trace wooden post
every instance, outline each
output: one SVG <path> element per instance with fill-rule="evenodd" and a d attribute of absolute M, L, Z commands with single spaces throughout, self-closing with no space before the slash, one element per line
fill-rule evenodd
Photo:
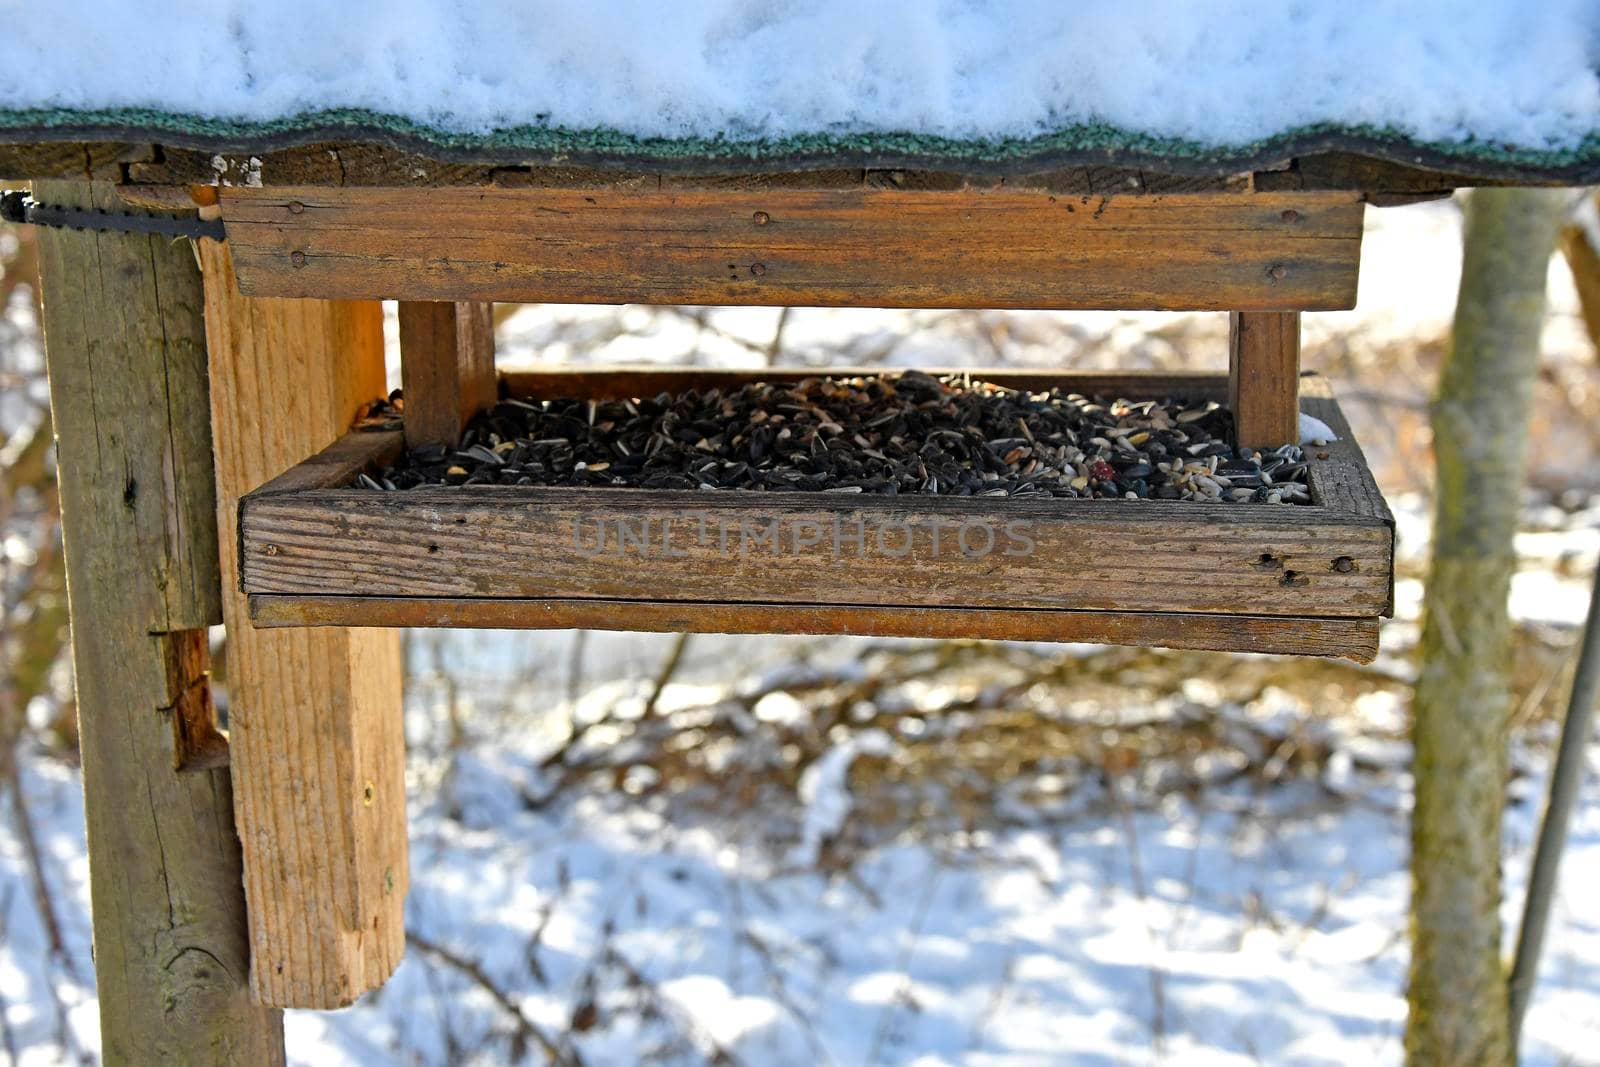
<path fill-rule="evenodd" d="M 1251 448 L 1272 448 L 1299 441 L 1299 414 L 1298 391 L 1300 344 L 1300 314 L 1296 312 L 1231 312 L 1230 317 L 1230 353 L 1229 364 L 1230 404 L 1235 420 L 1237 446 Z"/>
<path fill-rule="evenodd" d="M 175 771 L 174 708 L 205 697 L 206 627 L 221 620 L 200 275 L 188 244 L 147 236 L 42 229 L 39 239 L 48 365 L 56 433 L 85 799 L 96 969 L 104 1061 L 107 1065 L 169 1063 L 258 1065 L 284 1063 L 281 1013 L 252 1004 L 247 987 L 248 947 L 240 855 L 228 770 Z M 107 184 L 38 182 L 34 192 L 48 203 L 125 210 Z"/>
<path fill-rule="evenodd" d="M 249 917 L 252 992 L 263 1004 L 326 1009 L 345 1005 L 387 979 L 404 952 L 403 904 L 408 883 L 399 633 L 375 630 L 264 631 L 252 628 L 237 574 L 237 499 L 330 443 L 347 430 L 361 405 L 382 395 L 385 387 L 381 311 L 379 303 L 245 298 L 237 291 L 228 246 L 205 240 L 198 243 L 205 282 L 205 316 L 210 365 L 224 615 L 230 637 L 231 757 Z"/>
<path fill-rule="evenodd" d="M 485 302 L 400 302 L 398 309 L 403 390 L 405 399 L 404 430 L 408 448 L 438 443 L 454 446 L 468 419 L 495 401 L 493 304 Z"/>

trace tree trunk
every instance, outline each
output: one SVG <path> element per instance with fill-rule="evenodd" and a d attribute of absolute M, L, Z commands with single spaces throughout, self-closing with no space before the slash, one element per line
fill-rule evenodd
<path fill-rule="evenodd" d="M 1505 785 L 1511 629 L 1505 602 L 1515 564 L 1513 536 L 1517 527 L 1549 261 L 1569 194 L 1562 191 L 1487 189 L 1471 193 L 1466 210 L 1465 256 L 1452 344 L 1442 371 L 1432 417 L 1437 474 L 1436 512 L 1419 675 L 1414 697 L 1413 938 L 1406 1045 L 1409 1065 L 1508 1064 L 1512 1061 L 1500 927 L 1500 834 Z"/>

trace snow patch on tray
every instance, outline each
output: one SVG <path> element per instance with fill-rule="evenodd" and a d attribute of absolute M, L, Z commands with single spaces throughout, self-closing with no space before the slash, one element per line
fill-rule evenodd
<path fill-rule="evenodd" d="M 1329 443 L 1340 440 L 1328 424 L 1312 416 L 1302 412 L 1299 416 L 1299 428 L 1300 444 L 1305 445 Z"/>
<path fill-rule="evenodd" d="M 13 18 L 0 41 L 0 108 L 141 108 L 216 119 L 268 121 L 334 108 L 366 109 L 446 131 L 481 134 L 521 126 L 611 130 L 642 137 L 704 137 L 744 141 L 817 134 L 900 133 L 983 140 L 1026 138 L 1085 124 L 1215 145 L 1239 145 L 1318 123 L 1395 130 L 1426 141 L 1479 143 L 1529 149 L 1572 147 L 1600 128 L 1600 8 L 1588 0 L 1483 0 L 1261 5 L 1240 0 L 1165 0 L 1135 5 L 1069 5 L 1050 0 L 750 3 L 734 0 L 663 4 L 648 0 L 604 0 L 598 3 L 424 0 L 244 5 L 141 5 L 65 0 L 42 18 Z"/>

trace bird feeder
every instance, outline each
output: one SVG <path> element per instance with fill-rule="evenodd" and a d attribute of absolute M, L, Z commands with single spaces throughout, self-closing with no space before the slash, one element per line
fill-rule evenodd
<path fill-rule="evenodd" d="M 219 207 L 241 292 L 249 296 L 401 299 L 406 430 L 353 433 L 245 497 L 239 515 L 239 571 L 255 625 L 571 627 L 748 633 L 831 633 L 1109 642 L 1371 658 L 1393 583 L 1393 523 L 1325 383 L 1299 375 L 1299 312 L 1353 307 L 1362 230 L 1362 199 L 1350 192 L 1065 195 L 1043 189 L 693 188 L 647 191 L 590 187 L 480 190 L 222 188 Z M 1141 401 L 1175 395 L 1227 405 L 1241 445 L 1270 448 L 1298 441 L 1301 409 L 1335 429 L 1336 438 L 1311 451 L 1308 506 L 1200 504 L 1182 501 L 890 497 L 558 487 L 455 486 L 386 494 L 362 487 L 410 442 L 454 441 L 468 419 L 496 397 L 624 399 L 712 384 L 728 391 L 772 373 L 620 370 L 512 375 L 497 384 L 484 308 L 489 301 L 1231 310 L 1230 375 L 977 374 L 1002 383 Z M 1014 522 L 1031 532 L 1026 553 L 940 551 L 939 528 L 969 528 L 969 546 L 990 544 Z M 581 530 L 638 530 L 609 553 L 584 551 Z"/>

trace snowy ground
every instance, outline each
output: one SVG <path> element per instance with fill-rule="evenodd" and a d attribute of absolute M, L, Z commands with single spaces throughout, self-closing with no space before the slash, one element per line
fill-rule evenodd
<path fill-rule="evenodd" d="M 1427 390 L 1404 374 L 1359 383 L 1399 407 L 1350 405 L 1384 454 L 1402 547 L 1399 618 L 1385 628 L 1383 659 L 1367 668 L 1265 658 L 1009 645 L 979 651 L 935 644 L 695 637 L 650 717 L 642 710 L 672 637 L 479 633 L 410 638 L 411 952 L 390 984 L 343 1013 L 288 1013 L 291 1061 L 316 1067 L 522 1063 L 581 1063 L 788 1064 L 1399 1063 L 1404 1010 L 1408 765 L 1404 710 L 1427 538 L 1427 499 L 1406 475 L 1409 452 L 1377 434 Z M 28 747 L 22 767 L 64 951 L 53 957 L 8 809 L 0 813 L 0 1064 L 93 1063 L 97 1047 L 79 778 L 71 767 Z M 1181 350 L 1220 365 L 1220 324 L 1207 318 L 797 311 L 785 321 L 781 361 L 1169 364 Z M 1513 804 L 1505 820 L 1506 928 L 1516 923 L 1565 669 L 1600 544 L 1600 497 L 1586 507 L 1529 506 L 1511 604 L 1522 625 Z M 1457 213 L 1447 204 L 1374 214 L 1359 315 L 1313 317 L 1307 353 L 1331 370 L 1414 356 L 1391 346 L 1440 335 L 1453 297 Z M 1600 781 L 1597 743 L 1562 873 L 1562 887 L 1523 1047 L 1528 1064 L 1600 1064 Z M 525 362 L 600 358 L 759 363 L 778 324 L 776 311 L 723 310 L 696 319 L 669 311 L 534 308 L 515 317 L 507 355 Z M 1555 380 L 1593 359 L 1573 315 L 1571 283 L 1559 267 L 1545 357 Z"/>
<path fill-rule="evenodd" d="M 439 648 L 451 678 L 471 669 L 475 684 L 451 687 L 464 738 L 447 743 L 447 687 L 423 644 L 411 714 L 413 883 L 408 920 L 419 940 L 386 988 L 346 1012 L 288 1014 L 291 1059 L 305 1065 L 544 1063 L 537 1031 L 569 1062 L 708 1064 L 1398 1063 L 1404 1014 L 1407 764 L 1401 696 L 1379 671 L 1360 697 L 1333 708 L 1273 686 L 1239 705 L 1198 679 L 1161 698 L 1077 707 L 1065 700 L 1033 701 L 1045 721 L 1089 723 L 1125 739 L 1199 722 L 1214 741 L 1192 756 L 1111 742 L 1020 767 L 981 816 L 939 808 L 910 816 L 888 769 L 937 747 L 939 733 L 973 729 L 979 716 L 915 714 L 952 696 L 912 682 L 873 699 L 888 728 L 826 731 L 796 790 L 785 788 L 784 739 L 813 729 L 818 688 L 858 683 L 849 648 L 829 647 L 795 668 L 795 645 L 766 650 L 772 663 L 733 680 L 715 668 L 730 649 L 712 637 L 657 704 L 670 740 L 657 746 L 632 729 L 647 683 L 604 682 L 552 712 L 537 697 L 561 687 L 559 673 L 518 681 L 491 666 L 564 651 L 556 638 L 496 635 Z M 69 957 L 50 966 L 14 841 L 0 838 L 0 987 L 9 1037 L 23 1064 L 63 1063 L 62 1040 L 95 1049 L 78 779 L 57 762 L 27 761 L 30 812 L 43 837 Z M 1600 878 L 1600 747 L 1597 743 L 1562 873 L 1562 889 L 1525 1041 L 1526 1064 L 1591 1064 L 1600 1045 L 1600 923 L 1589 891 Z M 1548 755 L 1549 723 L 1518 736 L 1506 833 L 1506 925 L 1515 923 Z M 755 801 L 743 814 L 689 784 L 662 782 L 662 755 L 690 742 Z M 569 763 L 599 757 L 601 769 L 555 788 L 560 765 L 544 766 L 574 721 L 600 725 Z M 716 716 L 731 721 L 731 741 L 699 735 Z M 589 649 L 591 671 L 608 655 L 602 644 Z M 1056 651 L 1015 648 L 1024 661 Z"/>

